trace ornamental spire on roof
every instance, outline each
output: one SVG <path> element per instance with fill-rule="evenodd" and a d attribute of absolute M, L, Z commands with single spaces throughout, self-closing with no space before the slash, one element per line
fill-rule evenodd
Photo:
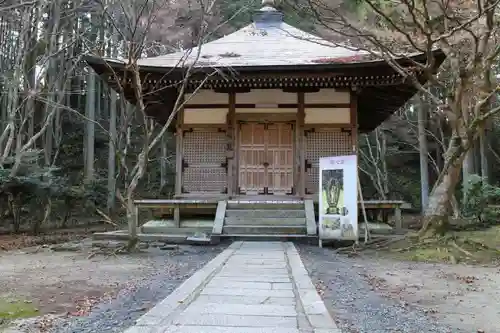
<path fill-rule="evenodd" d="M 273 0 L 262 0 L 262 7 L 275 7 L 275 1 Z"/>
<path fill-rule="evenodd" d="M 279 24 L 283 22 L 283 13 L 276 9 L 276 0 L 262 0 L 262 8 L 255 12 L 253 19 L 255 23 L 266 24 L 271 25 L 275 24 Z"/>

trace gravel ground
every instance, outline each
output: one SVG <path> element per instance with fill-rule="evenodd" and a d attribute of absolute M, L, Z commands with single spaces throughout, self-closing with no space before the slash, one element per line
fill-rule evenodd
<path fill-rule="evenodd" d="M 403 301 L 390 299 L 377 291 L 376 282 L 368 279 L 366 260 L 337 255 L 330 249 L 304 245 L 297 245 L 298 249 L 306 268 L 335 320 L 344 333 L 386 333 L 390 332 L 411 333 L 452 333 L 466 332 L 465 331 L 439 324 L 435 319 L 430 317 L 421 309 L 417 309 Z"/>
<path fill-rule="evenodd" d="M 343 333 L 397 333 L 443 333 L 500 332 L 500 322 L 484 318 L 500 318 L 500 269 L 496 267 L 412 263 L 396 262 L 379 258 L 357 257 L 351 258 L 334 254 L 331 249 L 297 244 L 299 252 L 310 275 Z M 122 332 L 143 314 L 168 295 L 188 277 L 227 247 L 228 243 L 210 247 L 181 246 L 178 250 L 161 250 L 157 248 L 150 248 L 140 255 L 97 256 L 89 260 L 87 251 L 79 252 L 59 252 L 47 251 L 32 253 L 25 250 L 16 252 L 0 253 L 0 296 L 33 301 L 44 317 L 21 321 L 13 333 L 51 333 Z M 89 298 L 99 302 L 86 306 L 80 304 Z M 39 328 L 44 322 L 47 328 Z M 68 312 L 72 315 L 59 315 Z"/>
<path fill-rule="evenodd" d="M 112 256 L 108 258 L 97 256 L 90 260 L 86 259 L 86 253 L 70 253 L 66 252 L 29 254 L 17 253 L 7 254 L 0 258 L 0 265 L 5 264 L 6 270 L 0 272 L 0 290 L 14 290 L 15 279 L 26 284 L 26 289 L 21 286 L 11 295 L 33 300 L 44 316 L 26 320 L 20 320 L 6 332 L 27 333 L 96 333 L 121 332 L 134 324 L 137 319 L 166 297 L 186 279 L 225 249 L 228 243 L 215 246 L 181 246 L 175 250 L 162 250 L 158 248 L 149 248 L 140 254 Z M 90 290 L 102 300 L 95 300 L 81 315 L 61 315 L 61 311 L 67 311 L 71 314 L 80 309 L 85 308 L 85 304 L 75 307 L 75 301 L 86 299 Z"/>
<path fill-rule="evenodd" d="M 88 316 L 65 322 L 51 331 L 54 333 L 71 333 L 120 332 L 133 325 L 138 318 L 159 302 L 165 298 L 183 282 L 199 269 L 221 252 L 226 246 L 208 247 L 200 247 L 183 247 L 183 251 L 167 257 L 160 254 L 154 257 L 154 269 L 138 283 L 120 291 L 116 298 L 93 309 Z"/>

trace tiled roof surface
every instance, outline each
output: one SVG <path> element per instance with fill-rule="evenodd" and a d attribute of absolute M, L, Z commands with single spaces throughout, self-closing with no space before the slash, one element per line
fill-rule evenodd
<path fill-rule="evenodd" d="M 361 51 L 345 47 L 340 47 L 323 39 L 298 29 L 282 21 L 280 12 L 271 7 L 264 7 L 256 14 L 261 16 L 249 25 L 229 35 L 202 45 L 198 60 L 194 67 L 224 67 L 281 66 L 308 65 L 332 63 L 346 63 L 361 62 L 369 60 L 370 56 L 367 51 Z M 191 65 L 197 58 L 199 49 L 196 47 L 187 51 L 172 53 L 167 55 L 140 59 L 137 63 L 141 66 L 163 67 L 170 68 Z"/>

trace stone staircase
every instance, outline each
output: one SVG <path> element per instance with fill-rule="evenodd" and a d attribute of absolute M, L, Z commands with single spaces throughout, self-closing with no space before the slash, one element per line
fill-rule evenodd
<path fill-rule="evenodd" d="M 140 241 L 146 242 L 151 241 L 171 243 L 192 243 L 196 244 L 217 242 L 222 238 L 226 237 L 235 239 L 268 240 L 302 238 L 317 238 L 317 228 L 314 214 L 314 206 L 312 200 L 220 200 L 217 204 L 215 217 L 193 218 L 182 219 L 177 223 L 173 219 L 159 220 L 150 220 L 137 228 L 137 234 Z M 128 230 L 109 231 L 92 235 L 95 240 L 128 240 Z"/>
<path fill-rule="evenodd" d="M 234 237 L 265 238 L 296 238 L 313 236 L 310 229 L 308 234 L 307 217 L 304 200 L 282 201 L 265 200 L 259 201 L 245 201 L 229 200 L 227 204 L 222 232 L 221 236 Z"/>

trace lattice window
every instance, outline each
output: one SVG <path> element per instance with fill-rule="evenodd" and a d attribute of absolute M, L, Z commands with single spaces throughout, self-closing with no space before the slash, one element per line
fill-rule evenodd
<path fill-rule="evenodd" d="M 323 129 L 315 129 L 311 132 L 306 132 L 305 142 L 306 174 L 306 194 L 312 194 L 318 192 L 319 176 L 319 158 L 322 157 L 347 155 L 352 154 L 353 145 L 351 132 L 343 132 L 338 129 L 328 128 Z"/>
<path fill-rule="evenodd" d="M 194 129 L 191 131 L 185 132 L 183 140 L 183 157 L 186 162 L 191 165 L 218 164 L 224 163 L 226 159 L 226 152 L 227 142 L 226 133 L 217 129 L 205 128 L 207 129 Z"/>
<path fill-rule="evenodd" d="M 187 168 L 184 170 L 183 177 L 184 191 L 189 192 L 215 192 L 220 193 L 224 192 L 227 184 L 227 180 L 226 169 L 222 167 L 215 168 L 211 167 L 205 168 L 202 167 L 198 168 Z"/>
<path fill-rule="evenodd" d="M 203 128 L 185 132 L 183 140 L 183 160 L 184 168 L 182 176 L 183 192 L 215 192 L 220 193 L 225 191 L 227 186 L 227 172 L 226 161 L 227 139 L 225 131 L 221 131 L 216 128 Z"/>

